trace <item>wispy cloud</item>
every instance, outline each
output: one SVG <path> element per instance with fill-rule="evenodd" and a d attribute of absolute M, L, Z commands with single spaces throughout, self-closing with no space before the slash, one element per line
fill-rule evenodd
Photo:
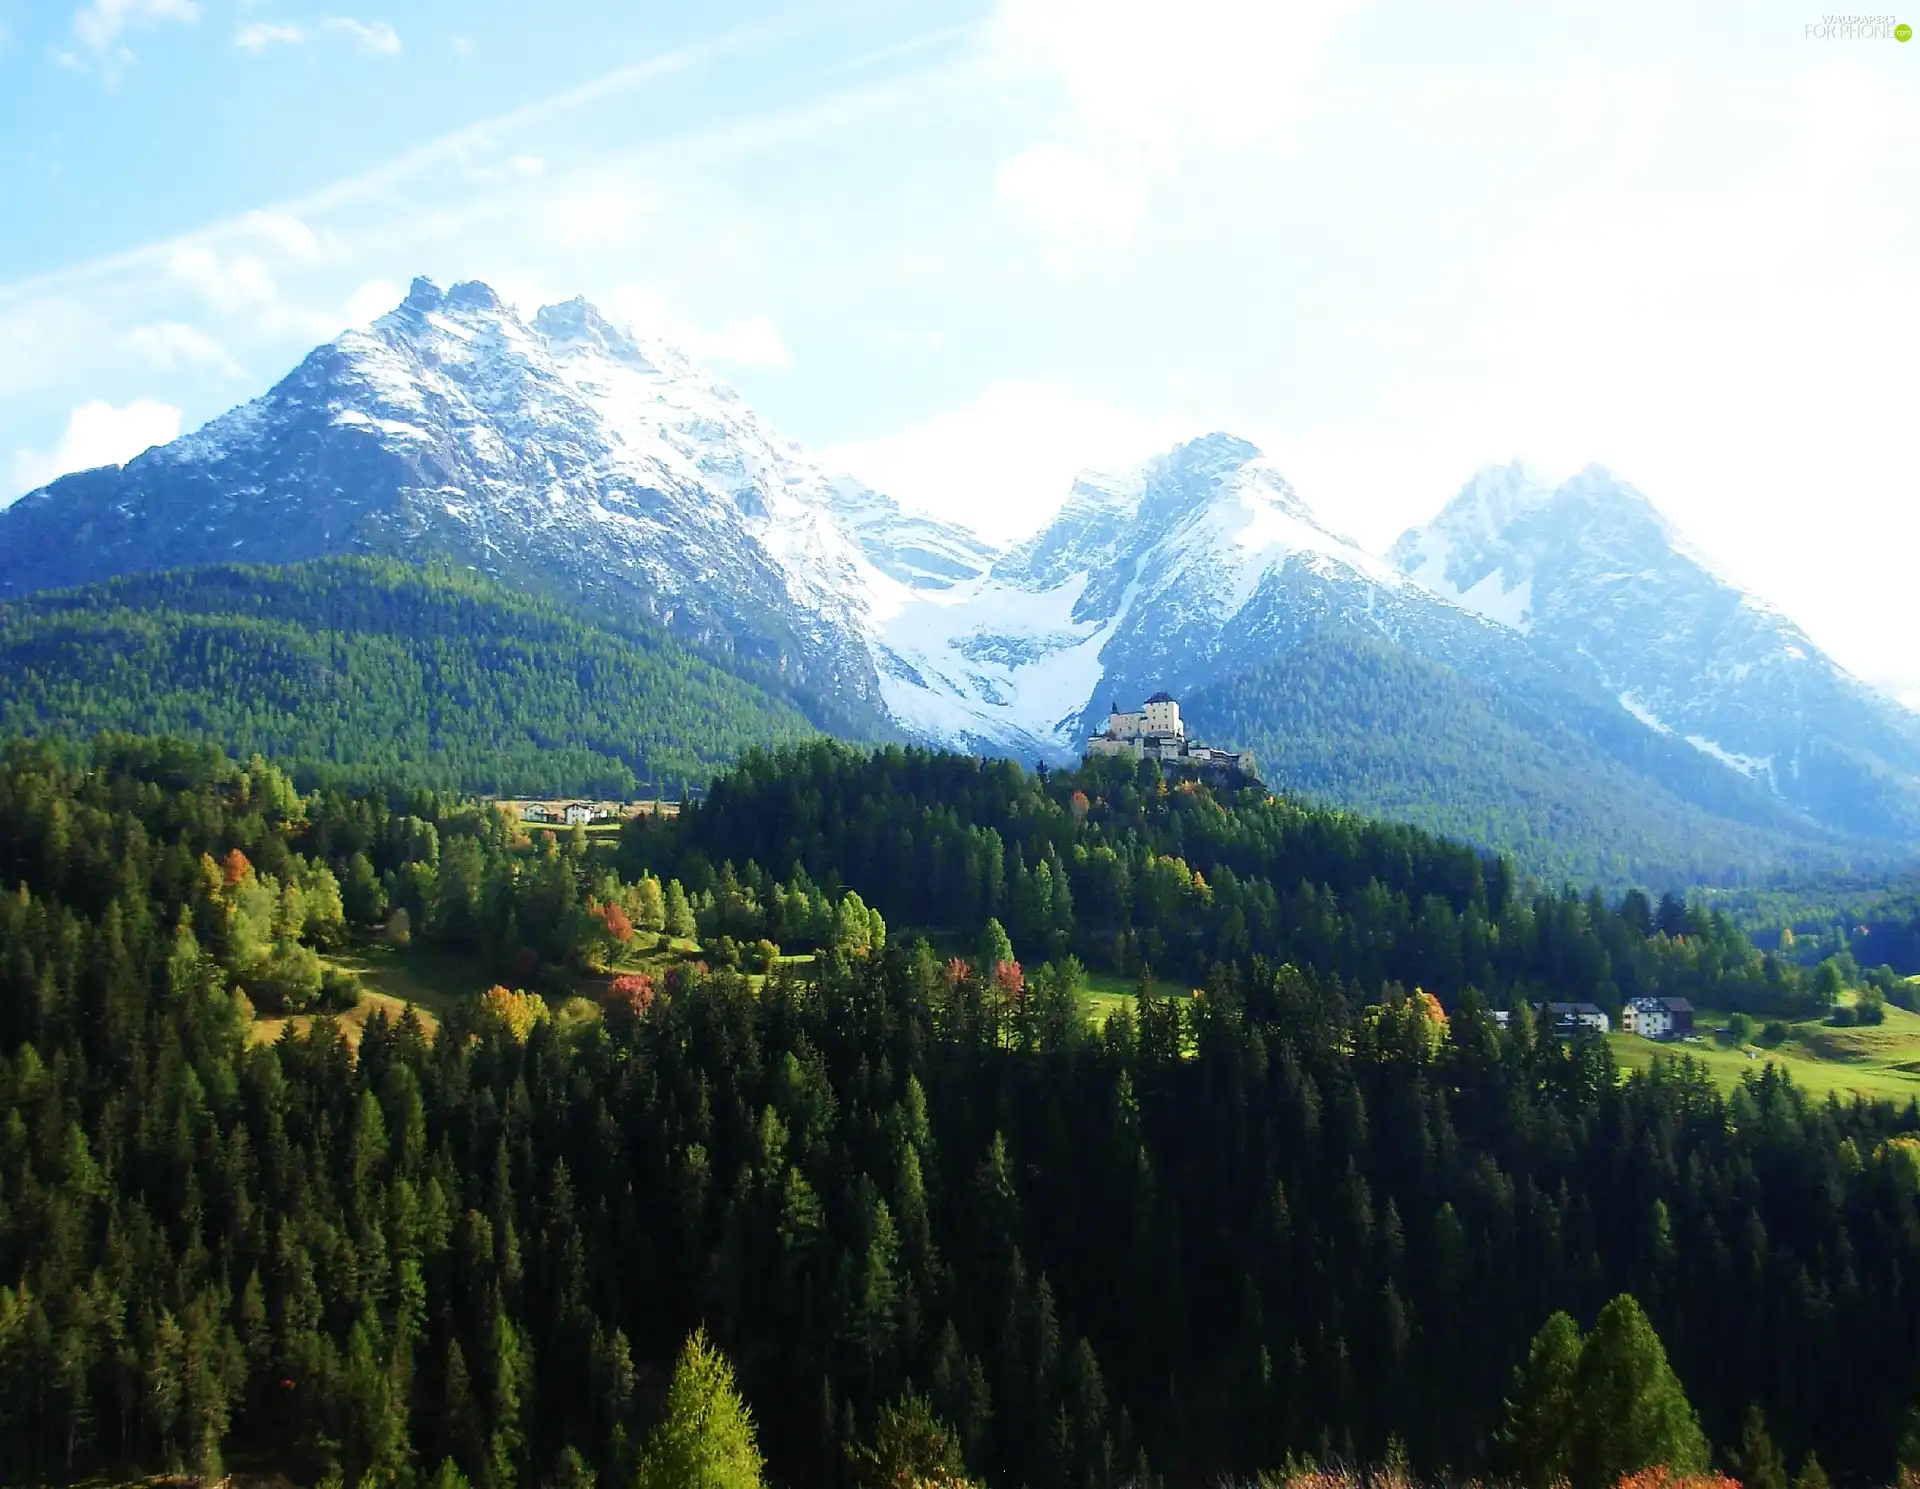
<path fill-rule="evenodd" d="M 164 372 L 195 365 L 210 365 L 230 376 L 239 376 L 244 371 L 219 342 L 203 330 L 182 321 L 162 320 L 137 326 L 124 336 L 125 345 L 148 364 Z"/>
<path fill-rule="evenodd" d="M 1006 162 L 998 180 L 999 197 L 1027 213 L 1041 233 L 1085 247 L 1123 243 L 1148 209 L 1152 180 L 1178 170 L 1183 152 L 1194 146 L 1231 147 L 1285 140 L 1306 114 L 1336 26 L 1361 0 L 1194 0 L 1172 7 L 1158 0 L 1002 0 L 992 33 L 999 50 L 1016 64 L 1054 77 L 1068 106 L 1056 129 Z"/>
<path fill-rule="evenodd" d="M 402 49 L 401 39 L 393 26 L 385 21 L 365 21 L 349 17 L 328 17 L 313 28 L 290 23 L 279 23 L 256 20 L 242 23 L 235 32 L 234 44 L 238 49 L 257 54 L 275 45 L 298 46 L 320 37 L 332 36 L 348 40 L 368 55 L 387 57 L 399 54 Z"/>
<path fill-rule="evenodd" d="M 737 319 L 718 327 L 705 327 L 674 314 L 658 292 L 625 285 L 612 295 L 613 314 L 629 322 L 638 333 L 659 338 L 681 348 L 697 361 L 761 370 L 785 371 L 793 367 L 793 357 L 775 325 L 764 316 Z"/>
<path fill-rule="evenodd" d="M 200 10 L 196 0 L 93 0 L 75 13 L 74 32 L 81 44 L 96 52 L 104 52 L 113 47 L 128 29 L 170 22 L 193 23 L 199 19 Z"/>
<path fill-rule="evenodd" d="M 98 400 L 73 410 L 56 449 L 46 452 L 24 450 L 16 453 L 12 465 L 12 495 L 33 491 L 62 475 L 103 465 L 122 463 L 154 445 L 167 443 L 180 435 L 182 409 L 152 400 L 140 399 L 121 407 Z"/>
<path fill-rule="evenodd" d="M 74 13 L 73 32 L 79 48 L 77 52 L 56 52 L 60 61 L 79 70 L 97 70 L 112 83 L 135 56 L 122 38 L 131 30 L 171 23 L 190 24 L 198 22 L 201 12 L 197 0 L 91 0 Z"/>
<path fill-rule="evenodd" d="M 378 167 L 262 209 L 215 221 L 190 232 L 0 285 L 0 307 L 113 278 L 129 270 L 167 264 L 182 249 L 245 241 L 258 235 L 262 220 L 297 221 L 379 196 L 385 190 L 436 166 L 497 152 L 499 141 L 610 96 L 652 84 L 727 55 L 760 46 L 788 29 L 779 23 L 743 27 L 715 40 L 644 59 L 543 99 L 453 131 L 397 155 Z"/>
<path fill-rule="evenodd" d="M 308 31 L 297 25 L 254 20 L 243 23 L 236 31 L 233 44 L 241 50 L 257 54 L 274 45 L 299 45 L 308 39 Z"/>
<path fill-rule="evenodd" d="M 322 31 L 348 38 L 357 44 L 362 51 L 370 55 L 383 56 L 397 55 L 402 49 L 401 40 L 394 27 L 386 21 L 364 21 L 348 17 L 330 17 L 322 23 Z"/>

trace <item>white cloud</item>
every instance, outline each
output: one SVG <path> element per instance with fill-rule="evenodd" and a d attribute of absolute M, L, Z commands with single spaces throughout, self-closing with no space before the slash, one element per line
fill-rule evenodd
<path fill-rule="evenodd" d="M 1585 170 L 1563 172 L 1561 189 L 1537 197 L 1489 242 L 1479 292 L 1463 302 L 1456 332 L 1383 390 L 1376 406 L 1338 429 L 1300 430 L 1293 449 L 1276 449 L 1309 497 L 1376 543 L 1429 516 L 1478 463 L 1515 454 L 1566 471 L 1597 459 L 1639 487 L 1726 571 L 1779 605 L 1845 664 L 1867 675 L 1904 674 L 1902 626 L 1874 595 L 1901 590 L 1904 558 L 1920 545 L 1909 428 L 1920 388 L 1911 349 L 1920 343 L 1920 305 L 1910 291 L 1913 246 L 1920 229 L 1920 107 L 1862 64 L 1842 61 L 1804 72 L 1787 88 L 1677 90 L 1657 75 L 1590 72 L 1569 85 L 1568 126 L 1551 144 L 1588 151 Z M 1768 142 L 1697 177 L 1689 153 L 1705 157 L 1722 128 Z"/>
<path fill-rule="evenodd" d="M 330 17 L 322 23 L 322 30 L 352 39 L 368 55 L 388 56 L 397 55 L 402 49 L 401 41 L 394 27 L 386 21 L 364 21 L 347 17 Z"/>
<path fill-rule="evenodd" d="M 246 215 L 222 238 L 183 239 L 171 246 L 166 261 L 167 274 L 175 283 L 193 290 L 210 308 L 226 316 L 246 316 L 257 327 L 276 331 L 290 328 L 323 336 L 336 329 L 327 314 L 298 306 L 284 292 L 280 276 L 321 268 L 333 260 L 336 244 L 311 229 L 304 220 L 286 211 L 257 211 Z"/>
<path fill-rule="evenodd" d="M 1173 6 L 1162 0 L 1002 0 L 993 31 L 1000 48 L 1016 65 L 1038 70 L 1062 85 L 1069 105 L 1063 138 L 1046 139 L 1016 154 L 1000 173 L 1000 197 L 1027 210 L 1042 232 L 1061 238 L 1093 234 L 1109 242 L 1123 241 L 1146 210 L 1152 179 L 1178 170 L 1182 154 L 1196 147 L 1229 148 L 1286 140 L 1311 107 L 1311 96 L 1338 22 L 1361 0 L 1190 0 Z"/>
<path fill-rule="evenodd" d="M 194 365 L 210 365 L 230 376 L 238 376 L 244 371 L 219 342 L 199 328 L 180 321 L 163 320 L 134 327 L 124 338 L 125 345 L 153 367 L 166 372 Z"/>
<path fill-rule="evenodd" d="M 401 41 L 394 27 L 386 21 L 364 21 L 347 17 L 331 17 L 322 21 L 316 30 L 293 24 L 256 20 L 243 23 L 235 32 L 234 45 L 239 49 L 257 54 L 272 45 L 302 45 L 320 35 L 334 35 L 352 42 L 368 55 L 383 56 L 397 55 L 402 49 Z"/>
<path fill-rule="evenodd" d="M 262 259 L 255 253 L 245 251 L 223 252 L 202 244 L 185 244 L 175 249 L 168 264 L 172 277 L 198 292 L 215 309 L 228 314 L 275 305 L 280 297 L 279 287 Z"/>
<path fill-rule="evenodd" d="M 1126 239 L 1147 209 L 1150 189 L 1146 175 L 1131 164 L 1090 149 L 1045 142 L 1015 156 L 1001 169 L 996 186 L 1000 198 L 1023 209 L 1044 234 L 1069 241 L 1089 236 L 1109 243 Z"/>
<path fill-rule="evenodd" d="M 32 491 L 64 474 L 127 461 L 153 445 L 164 444 L 178 437 L 183 413 L 178 407 L 142 398 L 119 408 L 99 400 L 74 409 L 56 448 L 50 452 L 20 451 L 13 457 L 12 482 L 15 495 Z"/>
<path fill-rule="evenodd" d="M 968 526 L 993 541 L 1013 541 L 1039 530 L 1062 505 L 1076 476 L 1084 469 L 1124 469 L 1205 430 L 1205 425 L 1174 415 L 1139 416 L 1046 382 L 1010 381 L 991 384 L 971 404 L 936 415 L 892 434 L 828 447 L 821 458 L 913 508 Z"/>
<path fill-rule="evenodd" d="M 628 322 L 637 333 L 666 341 L 685 351 L 695 361 L 761 370 L 785 371 L 793 367 L 793 357 L 774 323 L 763 315 L 737 319 L 719 327 L 705 327 L 672 313 L 658 292 L 634 286 L 621 286 L 613 292 L 608 307 L 615 316 Z"/>
<path fill-rule="evenodd" d="M 92 0 L 75 12 L 73 30 L 81 44 L 97 55 L 104 56 L 113 51 L 123 34 L 130 29 L 166 23 L 193 23 L 199 19 L 200 9 L 195 0 Z"/>
<path fill-rule="evenodd" d="M 364 327 L 395 308 L 406 295 L 405 288 L 393 281 L 378 279 L 361 284 L 349 297 L 346 308 L 347 323 L 354 327 Z"/>
<path fill-rule="evenodd" d="M 241 50 L 258 53 L 273 45 L 299 45 L 306 41 L 308 33 L 298 25 L 255 20 L 243 23 L 236 31 L 233 44 Z"/>

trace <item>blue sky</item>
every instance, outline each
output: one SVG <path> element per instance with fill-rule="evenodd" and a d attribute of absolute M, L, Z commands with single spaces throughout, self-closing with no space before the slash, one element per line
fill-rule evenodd
<path fill-rule="evenodd" d="M 1399 0 L 939 0 L 790 7 L 268 0 L 0 0 L 0 502 L 66 469 L 124 457 L 260 392 L 317 343 L 392 306 L 413 274 L 486 279 L 525 308 L 578 293 L 676 338 L 731 379 L 775 425 L 905 500 L 1011 538 L 1043 522 L 1078 467 L 1128 462 L 1192 434 L 1225 427 L 1263 444 L 1329 521 L 1377 547 L 1433 512 L 1480 464 L 1520 456 L 1554 473 L 1602 460 L 1645 490 L 1696 543 L 1865 676 L 1920 684 L 1910 592 L 1920 533 L 1920 43 L 1811 37 L 1822 15 L 1790 3 L 1403 3 Z"/>

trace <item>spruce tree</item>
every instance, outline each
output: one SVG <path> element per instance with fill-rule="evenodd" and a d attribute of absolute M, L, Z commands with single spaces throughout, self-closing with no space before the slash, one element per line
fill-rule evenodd
<path fill-rule="evenodd" d="M 650 1438 L 636 1477 L 637 1489 L 761 1489 L 763 1467 L 751 1414 L 736 1390 L 732 1364 L 709 1343 L 702 1327 L 690 1337 L 683 1348 L 668 1389 L 665 1417 Z"/>
<path fill-rule="evenodd" d="M 1546 1489 L 1566 1481 L 1571 1473 L 1576 1409 L 1574 1383 L 1581 1357 L 1583 1341 L 1575 1321 L 1563 1311 L 1552 1315 L 1533 1338 L 1526 1363 L 1516 1373 L 1514 1396 L 1508 1401 L 1501 1443 L 1512 1475 L 1528 1489 Z"/>
<path fill-rule="evenodd" d="M 1697 1417 L 1668 1361 L 1662 1344 L 1634 1297 L 1622 1293 L 1605 1307 L 1582 1349 L 1573 1385 L 1577 1406 L 1570 1480 L 1575 1489 L 1603 1489 L 1641 1468 L 1663 1466 L 1685 1475 L 1705 1470 L 1709 1451 Z"/>
<path fill-rule="evenodd" d="M 1761 1410 L 1757 1404 L 1749 1405 L 1743 1424 L 1740 1443 L 1731 1460 L 1733 1472 L 1745 1489 L 1789 1489 L 1790 1481 L 1786 1463 L 1767 1431 Z"/>
<path fill-rule="evenodd" d="M 849 1445 L 848 1453 L 861 1489 L 965 1489 L 970 1484 L 958 1442 L 949 1427 L 938 1418 L 927 1399 L 911 1392 L 880 1410 L 872 1445 Z"/>

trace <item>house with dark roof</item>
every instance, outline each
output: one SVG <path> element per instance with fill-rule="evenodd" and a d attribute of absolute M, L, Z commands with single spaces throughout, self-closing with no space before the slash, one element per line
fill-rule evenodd
<path fill-rule="evenodd" d="M 1611 1021 L 1607 1013 L 1592 1002 L 1547 1002 L 1544 1007 L 1551 1020 L 1556 1037 L 1567 1039 L 1574 1037 L 1583 1029 L 1603 1034 L 1610 1031 Z"/>
<path fill-rule="evenodd" d="M 1622 1027 L 1624 1031 L 1653 1039 L 1667 1039 L 1683 1037 L 1692 1033 L 1694 1028 L 1694 1008 L 1687 999 L 1644 996 L 1630 1000 L 1622 1010 Z"/>

